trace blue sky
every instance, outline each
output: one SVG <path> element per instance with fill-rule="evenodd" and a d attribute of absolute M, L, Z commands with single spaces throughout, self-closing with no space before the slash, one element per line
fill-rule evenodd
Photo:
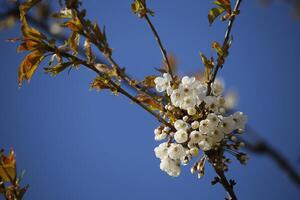
<path fill-rule="evenodd" d="M 2 70 L 0 77 L 1 102 L 0 107 L 0 131 L 1 135 L 0 146 L 8 149 L 13 146 L 17 154 L 18 168 L 27 170 L 24 181 L 31 186 L 25 199 L 61 200 L 66 199 L 80 200 L 85 199 L 174 199 L 192 198 L 207 199 L 222 199 L 225 194 L 221 186 L 211 186 L 210 182 L 214 176 L 212 169 L 207 164 L 205 177 L 200 181 L 189 173 L 189 167 L 185 167 L 180 178 L 171 178 L 159 170 L 159 160 L 154 157 L 153 148 L 159 144 L 154 141 L 153 130 L 158 124 L 156 120 L 123 96 L 116 97 L 107 91 L 97 92 L 89 90 L 89 84 L 96 75 L 82 68 L 72 71 L 70 75 L 63 73 L 56 77 L 47 76 L 39 69 L 30 84 L 24 84 L 23 89 L 18 89 L 17 78 L 17 68 L 24 54 L 16 54 L 16 45 L 3 42 L 7 38 L 18 36 L 20 33 L 17 27 L 0 33 L 0 54 Z M 298 104 L 300 97 L 299 93 L 300 21 L 296 21 L 290 16 L 291 8 L 287 5 L 278 2 L 267 8 L 261 7 L 258 1 L 243 1 L 240 14 L 233 29 L 234 42 L 228 59 L 220 75 L 225 81 L 227 88 L 234 88 L 239 92 L 240 102 L 237 109 L 242 111 L 248 115 L 250 125 L 275 147 L 278 148 L 300 171 L 299 116 L 300 108 Z M 180 75 L 189 74 L 202 68 L 199 52 L 204 52 L 209 56 L 213 54 L 210 45 L 212 41 L 222 41 L 226 25 L 218 22 L 212 27 L 208 27 L 207 14 L 212 2 L 191 0 L 186 1 L 170 0 L 158 2 L 149 0 L 149 7 L 154 9 L 156 14 L 153 21 L 168 51 L 173 53 L 178 58 Z M 109 0 L 89 0 L 82 4 L 88 11 L 88 16 L 106 27 L 109 43 L 114 49 L 114 57 L 130 73 L 140 79 L 146 75 L 157 74 L 154 68 L 161 65 L 161 55 L 146 24 L 131 13 L 130 8 L 131 1 Z M 231 165 L 228 176 L 233 178 L 237 181 L 236 191 L 239 199 L 298 199 L 300 190 L 274 165 L 270 159 L 262 156 L 250 155 L 251 159 L 246 167 L 235 163 Z"/>

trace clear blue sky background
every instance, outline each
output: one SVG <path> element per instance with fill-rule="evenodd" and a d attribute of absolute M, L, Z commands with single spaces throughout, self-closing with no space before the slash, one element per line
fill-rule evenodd
<path fill-rule="evenodd" d="M 115 200 L 120 199 L 223 199 L 225 194 L 221 186 L 211 186 L 210 182 L 214 175 L 211 168 L 207 165 L 206 174 L 202 180 L 198 180 L 189 173 L 189 167 L 183 168 L 183 174 L 178 178 L 171 178 L 159 170 L 159 160 L 155 158 L 153 150 L 157 144 L 153 138 L 153 129 L 159 124 L 151 116 L 122 96 L 116 97 L 107 92 L 89 91 L 89 84 L 95 75 L 91 72 L 83 69 L 73 71 L 68 77 L 66 72 L 54 78 L 44 75 L 43 71 L 39 69 L 29 85 L 25 84 L 22 89 L 18 89 L 17 80 L 17 68 L 24 55 L 16 54 L 16 45 L 3 42 L 7 38 L 20 35 L 18 27 L 13 29 L 0 33 L 0 54 L 1 62 L 0 85 L 1 94 L 0 105 L 0 146 L 8 149 L 13 146 L 17 154 L 19 170 L 26 169 L 27 173 L 24 182 L 31 185 L 25 199 L 61 200 L 70 199 L 74 200 L 95 199 Z M 239 91 L 240 101 L 238 108 L 249 116 L 249 124 L 274 146 L 279 149 L 300 170 L 299 119 L 300 108 L 298 104 L 300 100 L 299 90 L 300 22 L 293 20 L 290 15 L 291 7 L 278 3 L 266 8 L 261 7 L 257 1 L 244 1 L 241 7 L 241 14 L 237 20 L 233 30 L 234 42 L 227 62 L 220 74 L 225 79 L 227 87 L 232 87 Z M 191 73 L 202 68 L 198 54 L 200 50 L 211 56 L 213 52 L 209 47 L 212 40 L 222 41 L 226 24 L 217 23 L 212 28 L 208 28 L 207 15 L 212 1 L 180 0 L 149 1 L 149 7 L 155 9 L 156 15 L 153 21 L 157 27 L 167 49 L 178 57 L 180 75 Z M 88 12 L 88 16 L 102 25 L 106 25 L 109 42 L 113 48 L 116 60 L 139 78 L 151 74 L 156 74 L 154 67 L 160 67 L 161 56 L 152 36 L 143 20 L 139 19 L 130 12 L 130 0 L 90 0 L 83 3 Z M 263 199 L 299 199 L 300 192 L 269 158 L 253 155 L 247 167 L 234 163 L 227 177 L 234 177 L 238 184 L 236 188 L 237 196 L 244 200 Z"/>

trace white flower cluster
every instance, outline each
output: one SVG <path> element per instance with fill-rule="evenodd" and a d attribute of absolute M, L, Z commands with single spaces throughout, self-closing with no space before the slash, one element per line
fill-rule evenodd
<path fill-rule="evenodd" d="M 172 89 L 170 81 L 171 81 L 170 74 L 164 74 L 163 77 L 158 77 L 155 79 L 156 89 L 159 93 L 165 91 L 170 98 L 170 108 L 176 107 L 184 111 L 187 115 L 183 116 L 182 119 L 177 119 L 174 123 L 174 128 L 177 130 L 172 132 L 169 127 L 159 127 L 154 131 L 155 135 L 155 140 L 163 140 L 168 137 L 174 139 L 174 141 L 165 142 L 156 147 L 154 151 L 157 158 L 161 159 L 160 168 L 171 176 L 180 176 L 180 164 L 187 164 L 191 158 L 197 156 L 200 150 L 204 151 L 208 151 L 218 146 L 223 140 L 232 136 L 234 132 L 238 130 L 240 131 L 245 129 L 245 124 L 248 118 L 241 112 L 237 112 L 229 116 L 222 116 L 225 112 L 224 108 L 225 100 L 221 95 L 223 91 L 223 86 L 220 82 L 216 82 L 211 85 L 211 96 L 206 96 L 207 89 L 207 85 L 200 82 L 193 77 L 183 77 L 177 89 Z M 202 117 L 197 117 L 197 107 L 203 102 L 205 103 L 206 115 Z"/>

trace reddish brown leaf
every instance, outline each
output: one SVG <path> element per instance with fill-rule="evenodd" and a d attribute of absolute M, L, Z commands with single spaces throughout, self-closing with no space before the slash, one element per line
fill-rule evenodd
<path fill-rule="evenodd" d="M 157 76 L 152 76 L 154 75 L 150 76 L 144 77 L 146 78 L 142 81 L 142 85 L 148 88 L 154 88 L 155 86 L 154 80 L 156 77 Z"/>
<path fill-rule="evenodd" d="M 5 182 L 9 182 L 15 180 L 16 176 L 16 160 L 15 155 L 13 150 L 12 149 L 8 155 L 9 156 L 4 156 L 3 154 L 0 166 L 0 176 Z"/>
<path fill-rule="evenodd" d="M 18 82 L 20 87 L 22 86 L 22 82 L 24 78 L 29 81 L 37 68 L 39 64 L 44 58 L 43 54 L 42 54 L 38 51 L 33 51 L 33 52 L 27 55 L 22 62 L 19 68 Z"/>
<path fill-rule="evenodd" d="M 137 100 L 149 106 L 150 106 L 151 109 L 156 110 L 163 110 L 163 108 L 161 104 L 159 103 L 154 99 L 150 97 L 143 94 L 138 94 L 136 97 Z"/>

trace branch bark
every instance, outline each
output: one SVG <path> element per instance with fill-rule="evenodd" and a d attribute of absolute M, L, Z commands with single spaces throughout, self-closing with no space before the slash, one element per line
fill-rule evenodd
<path fill-rule="evenodd" d="M 167 67 L 168 73 L 169 73 L 171 77 L 173 82 L 174 82 L 174 76 L 173 71 L 168 58 L 167 53 L 167 52 L 164 47 L 161 40 L 159 35 L 151 21 L 148 15 L 146 14 L 145 13 L 145 18 L 154 36 L 156 41 L 157 41 L 159 47 L 165 63 Z"/>
<path fill-rule="evenodd" d="M 237 200 L 237 198 L 233 188 L 233 186 L 227 179 L 225 175 L 223 170 L 220 170 L 215 167 L 214 168 L 214 169 L 218 176 L 220 180 L 220 182 L 226 191 L 229 197 L 229 200 Z"/>

